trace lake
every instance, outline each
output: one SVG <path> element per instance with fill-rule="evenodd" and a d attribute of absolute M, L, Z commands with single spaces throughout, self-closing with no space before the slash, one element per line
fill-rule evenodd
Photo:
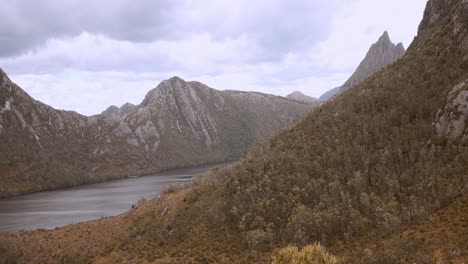
<path fill-rule="evenodd" d="M 43 192 L 9 198 L 0 199 L 0 232 L 43 228 L 50 229 L 69 224 L 98 219 L 102 217 L 118 215 L 128 210 L 142 198 L 149 199 L 156 198 L 168 185 L 190 182 L 193 176 L 209 171 L 214 165 L 179 169 L 158 173 L 154 175 L 135 178 L 130 178 L 52 191 Z"/>

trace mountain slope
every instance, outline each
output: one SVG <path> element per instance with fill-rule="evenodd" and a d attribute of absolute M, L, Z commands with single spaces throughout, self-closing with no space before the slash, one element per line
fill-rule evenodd
<path fill-rule="evenodd" d="M 342 86 L 337 86 L 339 87 L 336 87 L 326 92 L 319 97 L 319 100 L 322 101 L 326 101 L 333 97 L 334 96 L 340 91 L 341 87 Z"/>
<path fill-rule="evenodd" d="M 292 244 L 300 246 L 319 241 L 334 253 L 345 256 L 354 251 L 353 243 L 362 239 L 370 243 L 379 241 L 383 237 L 391 237 L 385 243 L 391 245 L 392 235 L 401 229 L 418 223 L 442 208 L 465 208 L 454 212 L 465 215 L 466 201 L 462 196 L 467 191 L 468 147 L 466 140 L 468 133 L 465 109 L 468 87 L 468 2 L 464 0 L 429 0 L 417 37 L 403 58 L 370 78 L 313 111 L 305 119 L 258 147 L 237 164 L 216 170 L 202 177 L 191 186 L 169 191 L 158 200 L 143 201 L 125 215 L 66 227 L 47 232 L 41 231 L 4 235 L 15 245 L 23 249 L 28 260 L 38 257 L 49 261 L 70 257 L 104 263 L 131 262 L 184 263 L 194 262 L 217 263 L 271 263 L 271 257 L 277 249 Z M 455 241 L 449 245 L 455 254 L 446 256 L 453 260 L 467 255 L 465 244 Z M 393 251 L 392 259 L 380 258 L 383 263 L 405 262 L 406 252 Z M 63 242 L 75 251 L 60 251 Z M 466 234 L 467 225 L 460 225 L 460 234 Z M 342 258 L 342 262 L 353 263 L 352 259 Z M 420 247 L 432 247 L 423 241 Z M 376 256 L 384 251 L 370 251 Z M 430 252 L 431 248 L 423 248 L 423 252 Z M 444 232 L 433 232 L 438 236 Z"/>
<path fill-rule="evenodd" d="M 361 62 L 351 77 L 341 86 L 333 89 L 327 92 L 320 97 L 320 100 L 325 101 L 331 98 L 337 94 L 358 84 L 388 65 L 393 63 L 402 57 L 406 52 L 402 43 L 395 44 L 391 42 L 390 38 L 386 30 L 376 43 L 372 44 L 364 59 Z"/>
<path fill-rule="evenodd" d="M 287 98 L 299 101 L 310 103 L 317 103 L 318 101 L 318 99 L 317 98 L 306 95 L 299 91 L 296 91 L 286 96 L 286 98 Z"/>
<path fill-rule="evenodd" d="M 2 144 L 0 151 L 0 197 L 27 192 L 63 187 L 115 178 L 144 174 L 170 168 L 239 159 L 254 144 L 262 141 L 286 126 L 312 109 L 310 105 L 280 97 L 257 93 L 229 91 L 221 92 L 196 82 L 188 82 L 176 77 L 163 82 L 150 92 L 139 106 L 122 107 L 115 113 L 86 117 L 73 112 L 56 110 L 33 99 L 11 81 L 1 71 L 0 88 L 0 140 Z"/>

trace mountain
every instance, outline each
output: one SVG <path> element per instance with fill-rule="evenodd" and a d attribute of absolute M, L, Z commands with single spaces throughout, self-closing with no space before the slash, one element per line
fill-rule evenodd
<path fill-rule="evenodd" d="M 402 43 L 395 44 L 391 42 L 389 35 L 386 30 L 378 40 L 378 41 L 371 46 L 363 61 L 361 62 L 356 70 L 350 78 L 345 82 L 341 88 L 341 90 L 348 89 L 358 84 L 372 75 L 386 66 L 393 63 L 399 59 L 404 56 L 406 51 Z"/>
<path fill-rule="evenodd" d="M 287 98 L 299 101 L 310 103 L 318 103 L 318 99 L 317 98 L 306 95 L 299 91 L 296 91 L 286 96 Z"/>
<path fill-rule="evenodd" d="M 102 115 L 87 117 L 74 112 L 57 110 L 33 99 L 19 87 L 10 81 L 2 70 L 0 81 L 0 142 L 3 142 L 0 151 L 0 197 L 30 192 L 64 187 L 110 179 L 151 173 L 166 169 L 240 159 L 252 145 L 264 140 L 312 110 L 313 106 L 281 97 L 258 93 L 234 91 L 218 91 L 198 82 L 187 82 L 177 77 L 164 81 L 148 93 L 143 102 L 137 106 L 126 104 L 120 108 L 112 107 Z"/>
<path fill-rule="evenodd" d="M 114 105 L 111 106 L 101 113 L 103 115 L 107 115 L 117 117 L 123 117 L 128 114 L 134 111 L 137 107 L 136 105 L 129 103 L 124 103 L 120 108 Z"/>
<path fill-rule="evenodd" d="M 376 43 L 372 44 L 364 59 L 359 65 L 351 77 L 341 86 L 331 90 L 322 95 L 319 99 L 325 101 L 331 98 L 342 91 L 350 88 L 358 84 L 374 74 L 388 65 L 393 63 L 405 55 L 405 49 L 402 43 L 395 44 L 391 42 L 388 32 L 386 30 Z"/>
<path fill-rule="evenodd" d="M 46 231 L 18 232 L 1 236 L 5 250 L 11 257 L 28 261 L 57 262 L 70 258 L 78 262 L 117 263 L 127 262 L 191 263 L 270 263 L 275 255 L 291 249 L 288 245 L 302 246 L 315 244 L 302 249 L 311 260 L 323 259 L 325 248 L 342 263 L 445 263 L 466 263 L 468 256 L 466 248 L 467 224 L 468 118 L 466 114 L 468 91 L 468 2 L 464 0 L 429 0 L 416 38 L 403 58 L 314 110 L 303 119 L 252 150 L 239 162 L 199 177 L 192 185 L 169 189 L 158 199 L 140 202 L 130 211 L 122 215 Z M 323 247 L 315 245 L 318 240 Z"/>

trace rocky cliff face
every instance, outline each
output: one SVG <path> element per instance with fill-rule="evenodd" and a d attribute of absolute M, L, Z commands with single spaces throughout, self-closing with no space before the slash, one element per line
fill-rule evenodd
<path fill-rule="evenodd" d="M 299 101 L 310 103 L 317 103 L 318 101 L 318 99 L 317 98 L 306 95 L 299 91 L 296 91 L 286 96 L 287 98 Z"/>
<path fill-rule="evenodd" d="M 107 110 L 101 115 L 87 117 L 71 111 L 60 111 L 35 100 L 16 85 L 1 70 L 0 90 L 0 197 L 5 196 L 100 181 L 115 178 L 150 173 L 165 169 L 238 159 L 254 144 L 261 141 L 290 124 L 312 109 L 311 105 L 275 96 L 250 92 L 218 91 L 198 82 L 187 82 L 177 77 L 164 81 L 149 93 L 141 104 L 137 106 L 126 104 L 120 108 L 114 107 Z"/>
<path fill-rule="evenodd" d="M 337 94 L 358 84 L 374 74 L 388 65 L 393 63 L 403 56 L 406 52 L 402 43 L 395 44 L 391 42 L 388 32 L 386 30 L 383 35 L 378 40 L 376 43 L 372 44 L 368 52 L 365 57 L 351 77 L 341 86 L 333 89 L 329 91 L 320 97 L 320 100 L 325 101 L 331 98 Z"/>

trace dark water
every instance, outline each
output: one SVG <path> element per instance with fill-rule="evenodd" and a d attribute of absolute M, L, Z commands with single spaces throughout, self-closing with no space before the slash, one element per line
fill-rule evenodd
<path fill-rule="evenodd" d="M 98 219 L 105 216 L 112 216 L 125 212 L 142 198 L 149 199 L 156 197 L 166 187 L 172 184 L 179 184 L 191 181 L 193 176 L 207 171 L 214 166 L 204 166 L 175 170 L 159 173 L 153 176 L 148 176 L 137 178 L 130 178 L 54 191 L 44 192 L 4 199 L 0 199 L 0 232 L 44 228 L 48 229 L 69 224 Z"/>

